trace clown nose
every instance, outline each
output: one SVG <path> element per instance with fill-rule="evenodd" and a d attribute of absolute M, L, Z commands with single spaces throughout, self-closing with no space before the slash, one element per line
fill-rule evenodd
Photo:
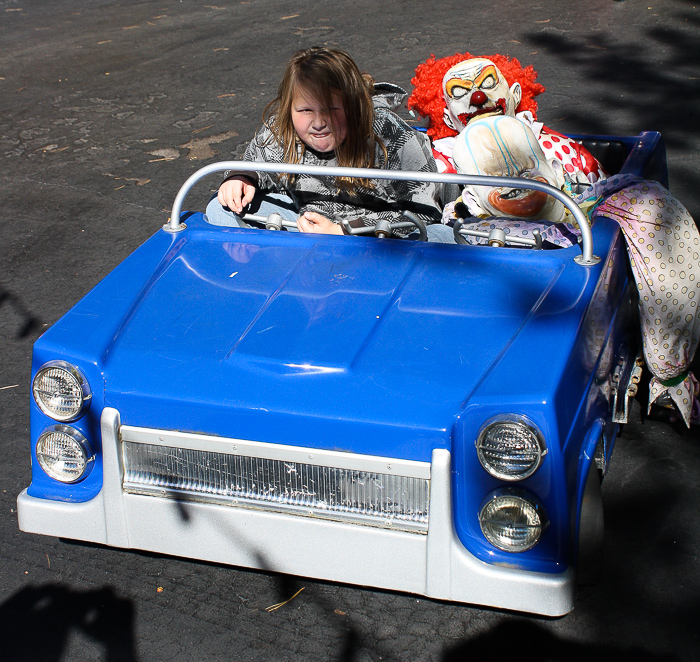
<path fill-rule="evenodd" d="M 472 94 L 471 99 L 471 105 L 478 106 L 482 106 L 487 101 L 487 97 L 485 93 L 479 90 L 478 90 Z"/>

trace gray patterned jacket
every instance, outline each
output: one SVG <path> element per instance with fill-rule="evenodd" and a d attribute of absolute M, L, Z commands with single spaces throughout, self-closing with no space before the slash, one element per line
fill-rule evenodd
<path fill-rule="evenodd" d="M 353 195 L 337 189 L 334 177 L 297 176 L 289 187 L 279 175 L 257 172 L 258 187 L 264 191 L 286 192 L 297 203 L 300 212 L 315 211 L 337 223 L 344 219 L 352 221 L 359 219 L 367 226 L 372 226 L 380 219 L 395 221 L 400 219 L 403 210 L 410 210 L 427 223 L 441 222 L 441 212 L 437 200 L 437 184 L 373 179 L 374 188 L 358 187 Z M 408 126 L 400 117 L 390 110 L 385 97 L 375 96 L 374 130 L 386 147 L 389 158 L 383 169 L 431 172 L 437 171 L 431 148 L 427 137 Z M 283 162 L 285 152 L 267 127 L 263 125 L 246 149 L 244 160 L 277 163 Z M 336 166 L 338 161 L 333 154 L 320 154 L 306 148 L 301 164 Z M 383 163 L 385 157 L 377 145 L 376 163 Z"/>

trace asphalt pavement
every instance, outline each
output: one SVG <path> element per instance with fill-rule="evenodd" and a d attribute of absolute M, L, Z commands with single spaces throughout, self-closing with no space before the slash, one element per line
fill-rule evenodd
<path fill-rule="evenodd" d="M 68 542 L 18 531 L 15 498 L 29 483 L 29 385 L 32 342 L 164 222 L 179 186 L 199 166 L 241 155 L 278 83 L 285 62 L 298 48 L 321 44 L 343 47 L 373 76 L 408 88 L 416 65 L 431 55 L 503 53 L 534 67 L 547 90 L 539 99 L 539 119 L 562 132 L 630 135 L 649 129 L 662 131 L 668 148 L 671 190 L 700 218 L 700 4 L 689 0 L 591 0 L 587 2 L 483 0 L 460 2 L 252 0 L 248 2 L 57 0 L 49 3 L 1 0 L 0 5 L 0 607 L 0 660 L 168 660 L 495 660 L 533 655 L 542 660 L 697 660 L 700 607 L 700 432 L 645 418 L 639 405 L 620 439 L 603 490 L 606 509 L 605 571 L 598 586 L 580 588 L 574 612 L 560 619 L 545 619 L 429 600 L 412 596 Z M 185 207 L 201 211 L 217 182 L 195 188 Z M 303 588 L 287 605 L 269 613 L 265 608 L 289 598 Z"/>

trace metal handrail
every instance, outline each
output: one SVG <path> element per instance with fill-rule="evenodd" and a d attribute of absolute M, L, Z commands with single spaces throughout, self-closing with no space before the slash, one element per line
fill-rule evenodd
<path fill-rule="evenodd" d="M 245 161 L 224 161 L 205 166 L 194 173 L 187 179 L 178 192 L 174 201 L 169 222 L 163 228 L 169 232 L 178 232 L 184 228 L 180 221 L 180 216 L 185 198 L 195 183 L 210 174 L 221 171 L 282 173 L 328 177 L 339 177 L 361 179 L 378 179 L 400 181 L 420 181 L 462 185 L 520 188 L 544 192 L 560 201 L 571 213 L 577 223 L 581 233 L 582 243 L 582 255 L 576 258 L 577 263 L 587 266 L 595 265 L 601 260 L 593 254 L 593 243 L 591 230 L 585 215 L 575 202 L 564 192 L 548 184 L 536 180 L 506 177 L 499 177 L 396 170 L 357 168 L 280 163 L 268 163 Z"/>

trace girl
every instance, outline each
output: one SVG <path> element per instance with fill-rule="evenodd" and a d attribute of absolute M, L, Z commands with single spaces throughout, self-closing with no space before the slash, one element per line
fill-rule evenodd
<path fill-rule="evenodd" d="M 342 50 L 314 47 L 296 53 L 287 65 L 277 96 L 264 111 L 262 125 L 246 150 L 243 160 L 284 163 L 374 168 L 436 172 L 436 167 L 427 138 L 412 129 L 392 111 L 386 97 L 376 93 L 374 85 L 370 78 L 362 75 L 354 61 Z M 436 185 L 425 183 L 277 174 L 228 172 L 225 180 L 207 208 L 208 221 L 213 224 L 246 226 L 237 216 L 247 207 L 250 212 L 266 215 L 275 211 L 287 219 L 296 221 L 299 232 L 343 234 L 340 220 L 347 219 L 354 226 L 374 226 L 378 220 L 399 221 L 403 210 L 411 211 L 428 224 L 439 222 L 441 218 Z"/>

